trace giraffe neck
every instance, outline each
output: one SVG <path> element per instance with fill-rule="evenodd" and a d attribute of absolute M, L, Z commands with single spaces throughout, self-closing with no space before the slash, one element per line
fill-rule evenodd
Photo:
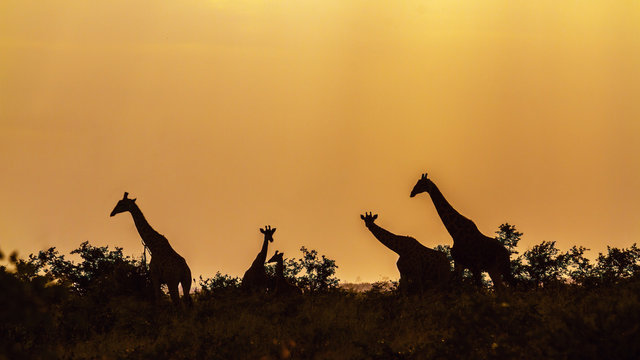
<path fill-rule="evenodd" d="M 283 259 L 278 259 L 277 263 L 276 261 L 275 271 L 276 277 L 284 279 L 284 266 Z"/>
<path fill-rule="evenodd" d="M 376 238 L 380 242 L 391 250 L 395 252 L 400 255 L 402 254 L 405 247 L 400 236 L 394 234 L 386 230 L 374 223 L 365 225 Z"/>
<path fill-rule="evenodd" d="M 264 266 L 264 264 L 266 260 L 268 246 L 269 240 L 265 237 L 261 251 L 258 254 L 255 260 L 254 261 L 254 265 L 259 266 Z"/>
<path fill-rule="evenodd" d="M 460 237 L 460 234 L 466 231 L 473 230 L 478 231 L 476 226 L 473 222 L 462 215 L 453 208 L 445 198 L 436 185 L 433 182 L 428 192 L 440 218 L 445 227 L 454 240 Z"/>
<path fill-rule="evenodd" d="M 149 249 L 152 254 L 155 254 L 170 246 L 166 238 L 154 230 L 147 221 L 144 216 L 139 207 L 134 203 L 132 208 L 130 211 L 136 227 L 144 243 Z"/>

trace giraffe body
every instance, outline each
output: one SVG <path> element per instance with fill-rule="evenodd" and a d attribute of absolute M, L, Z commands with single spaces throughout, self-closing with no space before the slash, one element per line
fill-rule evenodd
<path fill-rule="evenodd" d="M 413 293 L 421 293 L 430 289 L 446 286 L 450 279 L 451 274 L 449 261 L 444 253 L 426 247 L 413 238 L 408 236 L 400 236 L 392 233 L 375 224 L 376 215 L 370 213 L 361 216 L 370 232 L 384 245 L 399 255 L 399 258 L 396 264 L 400 273 L 400 278 L 399 289 L 404 292 Z"/>
<path fill-rule="evenodd" d="M 301 290 L 296 286 L 289 283 L 284 275 L 284 261 L 283 257 L 284 253 L 279 253 L 276 249 L 276 253 L 266 262 L 269 263 L 276 263 L 275 270 L 275 276 L 273 280 L 273 292 L 275 296 L 289 296 L 299 294 L 301 294 Z"/>
<path fill-rule="evenodd" d="M 171 246 L 166 238 L 154 230 L 146 220 L 140 209 L 135 202 L 136 199 L 129 199 L 128 195 L 125 191 L 123 199 L 118 202 L 110 215 L 113 216 L 122 212 L 130 212 L 133 218 L 136 227 L 145 245 L 148 247 L 151 254 L 151 259 L 149 265 L 155 297 L 158 301 L 161 296 L 161 285 L 166 284 L 168 288 L 171 299 L 175 305 L 179 305 L 179 294 L 178 285 L 181 284 L 183 291 L 183 297 L 186 304 L 191 305 L 190 289 L 192 280 L 190 270 L 184 258 L 177 253 Z"/>
<path fill-rule="evenodd" d="M 424 174 L 414 187 L 410 195 L 412 197 L 425 191 L 429 194 L 441 220 L 453 240 L 453 245 L 451 249 L 451 254 L 455 263 L 456 272 L 460 274 L 464 268 L 470 270 L 477 284 L 481 286 L 481 273 L 487 270 L 496 289 L 501 289 L 503 285 L 503 277 L 508 283 L 513 284 L 509 255 L 508 251 L 498 240 L 486 236 L 480 232 L 474 222 L 457 212 L 448 202 L 434 183 Z"/>
<path fill-rule="evenodd" d="M 266 273 L 264 265 L 266 260 L 267 251 L 269 242 L 273 242 L 273 234 L 276 230 L 276 228 L 272 228 L 267 225 L 263 230 L 261 227 L 260 231 L 264 234 L 263 246 L 250 267 L 245 273 L 242 280 L 241 287 L 244 290 L 250 292 L 257 292 L 262 293 L 266 292 L 269 286 L 269 279 Z"/>

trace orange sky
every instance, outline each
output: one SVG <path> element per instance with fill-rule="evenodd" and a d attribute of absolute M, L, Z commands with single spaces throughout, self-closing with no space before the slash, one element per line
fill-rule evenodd
<path fill-rule="evenodd" d="M 129 255 L 141 253 L 140 239 L 129 215 L 108 216 L 124 190 L 131 193 L 152 225 L 185 257 L 195 277 L 220 272 L 241 276 L 262 246 L 258 228 L 268 223 L 278 228 L 270 254 L 277 249 L 297 258 L 302 244 L 336 260 L 342 281 L 397 279 L 396 256 L 375 240 L 358 216 L 366 210 L 380 214 L 377 223 L 395 233 L 414 236 L 426 246 L 452 243 L 427 196 L 408 197 L 421 172 L 426 171 L 457 210 L 474 221 L 490 237 L 507 220 L 525 233 L 521 248 L 554 239 L 562 250 L 576 244 L 592 248 L 591 257 L 610 246 L 627 247 L 640 239 L 640 3 L 634 1 L 561 1 L 499 0 L 479 1 L 417 0 L 398 1 L 366 0 L 3 0 L 0 5 L 0 248 L 6 253 L 16 249 L 23 255 L 54 245 L 66 254 L 87 239 L 94 245 L 122 246 Z"/>

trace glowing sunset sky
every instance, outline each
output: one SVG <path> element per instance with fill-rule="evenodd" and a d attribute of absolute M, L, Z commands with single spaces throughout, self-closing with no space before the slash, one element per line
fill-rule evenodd
<path fill-rule="evenodd" d="M 640 239 L 640 1 L 423 0 L 393 1 L 375 0 L 5 0 L 0 3 L 0 249 L 28 254 L 53 245 L 65 254 L 86 240 L 95 245 L 121 246 L 129 256 L 141 254 L 140 238 L 128 213 L 109 218 L 115 204 L 127 190 L 152 224 L 186 259 L 194 275 L 212 276 L 216 271 L 241 276 L 262 246 L 259 227 L 269 224 L 278 228 L 268 256 L 277 249 L 297 258 L 302 244 L 336 260 L 342 281 L 397 279 L 396 256 L 375 240 L 358 216 L 368 210 L 379 214 L 378 224 L 393 232 L 413 236 L 427 246 L 452 243 L 427 194 L 409 198 L 410 189 L 425 170 L 457 210 L 474 221 L 482 232 L 491 237 L 503 221 L 515 224 L 524 234 L 522 250 L 549 239 L 565 250 L 574 244 L 590 247 L 592 257 L 609 246 L 627 247 Z"/>

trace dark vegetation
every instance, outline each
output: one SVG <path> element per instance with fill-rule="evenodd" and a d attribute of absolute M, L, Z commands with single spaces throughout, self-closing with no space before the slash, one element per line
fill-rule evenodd
<path fill-rule="evenodd" d="M 53 248 L 21 260 L 15 253 L 8 257 L 9 267 L 0 267 L 0 359 L 282 359 L 453 359 L 460 358 L 479 359 L 498 358 L 521 359 L 637 359 L 640 354 L 640 250 L 635 244 L 628 248 L 609 248 L 592 261 L 584 256 L 585 247 L 573 247 L 566 252 L 556 248 L 555 242 L 544 242 L 520 254 L 516 248 L 522 235 L 513 225 L 502 224 L 496 236 L 511 251 L 513 272 L 519 284 L 499 296 L 488 287 L 479 291 L 467 278 L 449 291 L 431 292 L 422 297 L 397 294 L 394 283 L 374 283 L 366 293 L 339 289 L 335 261 L 302 247 L 302 258 L 285 260 L 285 274 L 290 282 L 304 289 L 304 296 L 278 297 L 268 294 L 248 296 L 239 290 L 240 279 L 219 273 L 210 279 L 200 277 L 192 308 L 175 308 L 168 300 L 154 304 L 146 263 L 124 256 L 121 248 L 94 247 L 85 242 L 72 252 L 81 258 L 77 263 L 66 259 Z"/>

